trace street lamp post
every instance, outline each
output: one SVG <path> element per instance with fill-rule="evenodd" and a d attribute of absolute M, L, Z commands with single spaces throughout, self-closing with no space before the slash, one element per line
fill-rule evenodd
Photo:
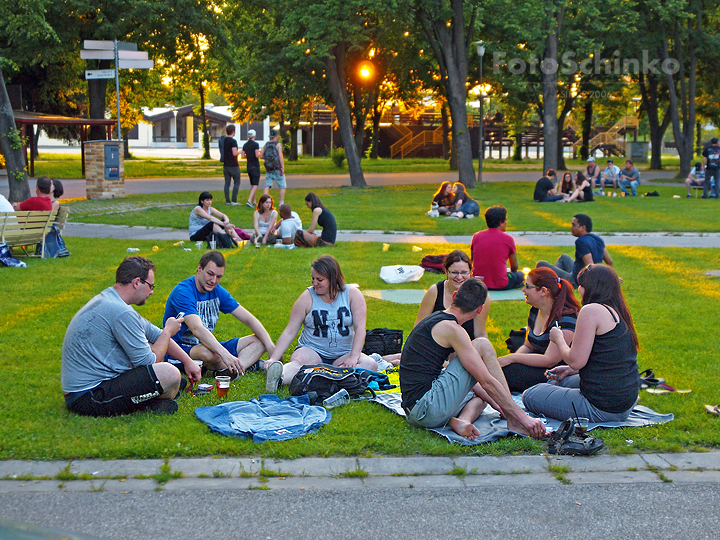
<path fill-rule="evenodd" d="M 482 183 L 482 176 L 484 136 L 484 96 L 482 90 L 482 64 L 485 48 L 482 41 L 476 41 L 475 43 L 477 52 L 479 59 L 479 88 L 481 89 L 479 95 L 479 114 L 480 118 L 479 135 L 478 167 L 477 182 Z"/>

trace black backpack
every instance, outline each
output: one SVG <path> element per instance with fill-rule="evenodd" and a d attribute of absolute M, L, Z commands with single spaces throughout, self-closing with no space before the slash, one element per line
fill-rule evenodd
<path fill-rule="evenodd" d="M 210 250 L 210 244 L 211 240 L 215 239 L 215 249 L 225 249 L 230 248 L 237 247 L 235 240 L 227 233 L 221 233 L 213 232 L 208 236 L 207 241 L 207 246 Z"/>
<path fill-rule="evenodd" d="M 373 391 L 367 387 L 373 375 L 367 371 L 357 371 L 353 368 L 332 366 L 327 364 L 318 364 L 316 365 L 304 365 L 290 382 L 289 389 L 291 395 L 296 396 L 308 394 L 311 404 L 319 403 L 344 388 L 351 397 L 357 397 L 368 391 L 374 395 Z"/>
<path fill-rule="evenodd" d="M 218 146 L 220 153 L 220 157 L 219 161 L 224 164 L 224 145 L 226 137 L 227 136 L 223 135 L 219 138 L 218 145 Z"/>
<path fill-rule="evenodd" d="M 266 143 L 264 151 L 264 164 L 266 171 L 274 171 L 280 169 L 280 159 L 278 150 L 277 146 L 279 141 L 271 141 Z"/>

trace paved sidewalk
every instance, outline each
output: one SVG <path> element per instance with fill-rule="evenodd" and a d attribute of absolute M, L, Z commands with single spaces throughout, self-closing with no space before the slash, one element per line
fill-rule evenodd
<path fill-rule="evenodd" d="M 63 233 L 66 237 L 109 238 L 136 240 L 184 241 L 191 248 L 193 243 L 188 239 L 187 230 L 156 227 L 125 226 L 78 223 L 68 222 Z M 720 233 L 614 233 L 610 235 L 600 233 L 607 245 L 635 245 L 657 247 L 720 248 Z M 422 244 L 431 243 L 452 243 L 469 244 L 472 236 L 450 236 L 428 235 L 406 231 L 370 231 L 338 231 L 337 242 L 370 242 Z M 508 231 L 515 239 L 517 245 L 570 246 L 574 246 L 575 238 L 569 233 L 554 233 L 531 231 Z"/>
<path fill-rule="evenodd" d="M 720 451 L 702 453 L 607 455 L 584 457 L 538 455 L 522 456 L 404 457 L 372 458 L 301 458 L 293 460 L 278 460 L 254 458 L 175 458 L 168 461 L 171 473 L 183 473 L 162 485 L 166 491 L 204 490 L 244 490 L 262 486 L 273 489 L 301 490 L 308 489 L 321 490 L 418 487 L 431 488 L 461 488 L 483 486 L 515 486 L 564 483 L 591 484 L 662 483 L 720 483 Z M 160 483 L 150 476 L 161 474 L 162 460 L 90 460 L 38 462 L 34 461 L 0 461 L 0 493 L 19 492 L 57 492 L 59 488 L 74 492 L 105 491 L 113 492 L 154 491 Z"/>

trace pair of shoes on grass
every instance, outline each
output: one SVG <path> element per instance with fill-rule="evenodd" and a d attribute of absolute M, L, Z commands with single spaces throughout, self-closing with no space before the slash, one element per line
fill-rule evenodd
<path fill-rule="evenodd" d="M 604 440 L 592 437 L 586 433 L 579 434 L 576 430 L 574 419 L 570 418 L 563 422 L 556 431 L 551 434 L 548 440 L 548 445 L 547 450 L 549 454 L 566 455 L 592 455 L 600 451 L 604 446 Z"/>
<path fill-rule="evenodd" d="M 705 405 L 705 408 L 708 413 L 713 415 L 716 416 L 720 416 L 720 405 Z"/>

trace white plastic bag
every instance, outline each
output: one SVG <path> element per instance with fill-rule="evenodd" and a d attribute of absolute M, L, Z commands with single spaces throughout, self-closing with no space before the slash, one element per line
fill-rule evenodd
<path fill-rule="evenodd" d="M 424 273 L 424 269 L 420 266 L 406 265 L 396 265 L 394 266 L 387 266 L 381 267 L 380 278 L 386 282 L 392 284 L 396 284 L 417 281 L 421 279 Z"/>

